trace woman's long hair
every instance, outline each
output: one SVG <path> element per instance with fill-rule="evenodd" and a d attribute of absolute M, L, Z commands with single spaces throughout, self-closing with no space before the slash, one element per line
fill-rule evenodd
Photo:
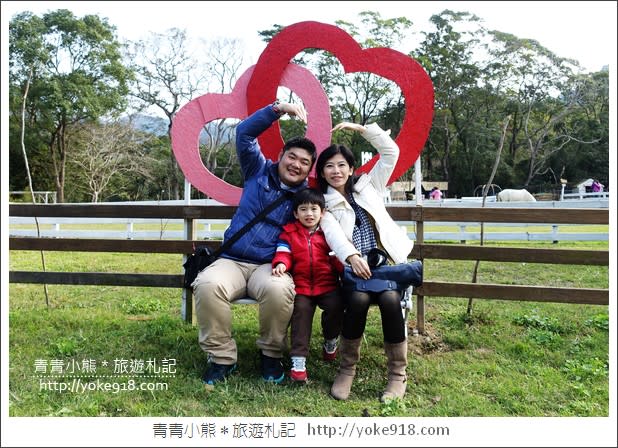
<path fill-rule="evenodd" d="M 329 185 L 323 175 L 323 169 L 329 159 L 338 154 L 341 154 L 351 168 L 355 168 L 356 161 L 353 152 L 347 147 L 343 145 L 332 144 L 320 153 L 316 162 L 316 175 L 318 186 L 322 193 L 326 193 Z M 345 185 L 345 189 L 346 193 L 351 194 L 352 192 L 352 187 L 358 177 L 353 175 L 349 177 Z"/>

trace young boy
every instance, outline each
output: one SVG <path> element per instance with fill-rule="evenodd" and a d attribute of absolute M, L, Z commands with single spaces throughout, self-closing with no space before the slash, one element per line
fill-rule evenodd
<path fill-rule="evenodd" d="M 324 213 L 325 205 L 323 194 L 316 190 L 307 188 L 296 193 L 293 202 L 293 211 L 296 221 L 284 226 L 277 245 L 275 256 L 272 262 L 272 275 L 281 276 L 287 272 L 291 273 L 294 281 L 296 293 L 291 321 L 291 335 L 292 345 L 290 353 L 292 362 L 290 377 L 293 381 L 305 382 L 307 380 L 306 359 L 309 353 L 309 344 L 316 305 L 322 309 L 321 320 L 323 334 L 325 341 L 323 345 L 323 359 L 327 361 L 335 361 L 337 353 L 337 339 L 341 330 L 344 307 L 343 302 L 339 294 L 339 275 L 343 270 L 343 265 L 331 252 L 319 224 Z"/>

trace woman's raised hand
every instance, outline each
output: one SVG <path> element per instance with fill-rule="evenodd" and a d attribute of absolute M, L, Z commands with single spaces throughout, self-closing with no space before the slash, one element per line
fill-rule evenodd
<path fill-rule="evenodd" d="M 348 122 L 341 122 L 336 125 L 332 130 L 331 128 L 331 133 L 334 132 L 338 130 L 351 130 L 359 132 L 362 132 L 366 130 L 366 127 L 362 125 L 354 123 Z"/>

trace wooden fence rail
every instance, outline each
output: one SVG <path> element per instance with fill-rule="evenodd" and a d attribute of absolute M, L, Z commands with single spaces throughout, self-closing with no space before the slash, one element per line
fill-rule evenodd
<path fill-rule="evenodd" d="M 609 225 L 609 209 L 497 208 L 472 207 L 456 209 L 415 206 L 391 206 L 387 209 L 396 221 L 415 221 L 417 240 L 409 257 L 420 259 L 474 260 L 500 262 L 517 262 L 609 266 L 609 250 L 550 249 L 432 244 L 424 243 L 424 223 L 432 222 L 594 224 Z M 190 254 L 195 245 L 206 244 L 215 249 L 221 241 L 195 240 L 195 220 L 200 219 L 230 219 L 236 208 L 229 206 L 79 204 L 9 204 L 9 215 L 17 217 L 90 217 L 184 219 L 186 238 L 177 240 L 138 240 L 87 238 L 40 238 L 20 236 L 9 236 L 9 249 L 78 252 L 113 252 Z M 425 320 L 424 297 L 472 297 L 482 299 L 531 301 L 601 305 L 609 305 L 609 290 L 601 288 L 571 288 L 434 281 L 426 276 L 423 285 L 415 290 L 416 300 L 417 330 L 423 334 Z M 179 274 L 145 274 L 125 273 L 9 271 L 9 283 L 136 286 L 181 288 L 183 292 L 181 310 L 184 319 L 190 322 L 193 318 L 193 301 L 191 291 L 182 287 L 183 274 L 179 263 Z"/>

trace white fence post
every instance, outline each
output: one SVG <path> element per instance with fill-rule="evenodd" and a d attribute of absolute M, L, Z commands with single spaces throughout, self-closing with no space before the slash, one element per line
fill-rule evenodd
<path fill-rule="evenodd" d="M 422 182 L 421 161 L 419 156 L 415 162 L 414 166 L 415 174 L 415 189 L 416 205 L 422 205 L 424 197 L 422 193 Z"/>

